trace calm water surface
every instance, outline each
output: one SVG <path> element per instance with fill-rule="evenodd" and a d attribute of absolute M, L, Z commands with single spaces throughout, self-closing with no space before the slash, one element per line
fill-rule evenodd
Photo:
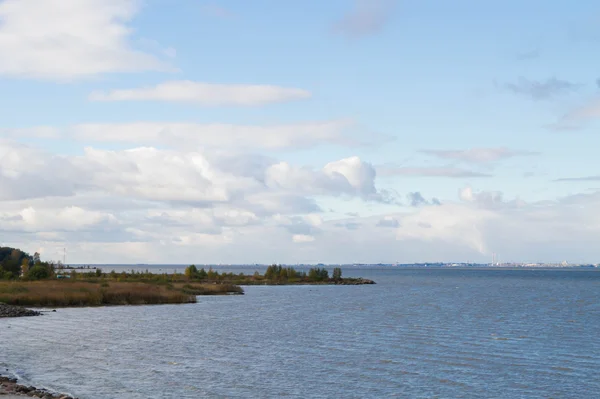
<path fill-rule="evenodd" d="M 379 398 L 600 398 L 600 341 L 600 271 L 590 271 L 395 269 L 365 270 L 350 269 L 343 272 L 375 279 L 377 286 L 330 286 L 246 287 L 246 296 L 200 297 L 198 304 L 101 308 L 63 309 L 38 318 L 0 319 L 0 365 L 37 386 L 45 386 L 84 398 Z"/>

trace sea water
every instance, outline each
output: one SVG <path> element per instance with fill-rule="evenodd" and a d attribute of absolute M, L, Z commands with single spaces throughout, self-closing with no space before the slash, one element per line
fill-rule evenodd
<path fill-rule="evenodd" d="M 600 272 L 596 270 L 491 270 L 382 268 L 344 270 L 344 275 L 358 275 L 376 280 L 377 285 L 353 286 L 245 286 L 246 296 L 199 297 L 197 304 L 59 309 L 40 317 L 0 320 L 0 366 L 31 384 L 87 398 L 395 398 L 600 398 L 600 340 Z"/>

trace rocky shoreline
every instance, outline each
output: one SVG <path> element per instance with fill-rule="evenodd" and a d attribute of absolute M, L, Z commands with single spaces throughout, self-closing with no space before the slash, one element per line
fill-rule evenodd
<path fill-rule="evenodd" d="M 17 306 L 7 305 L 0 302 L 0 318 L 5 317 L 21 317 L 38 316 L 43 313 L 36 311 Z"/>
<path fill-rule="evenodd" d="M 78 399 L 67 395 L 53 393 L 45 389 L 38 388 L 31 386 L 22 385 L 17 383 L 17 379 L 1 376 L 0 377 L 0 398 L 8 396 L 11 397 L 29 397 L 47 399 Z"/>
<path fill-rule="evenodd" d="M 334 282 L 335 285 L 360 285 L 377 284 L 372 280 L 362 278 L 347 278 Z"/>

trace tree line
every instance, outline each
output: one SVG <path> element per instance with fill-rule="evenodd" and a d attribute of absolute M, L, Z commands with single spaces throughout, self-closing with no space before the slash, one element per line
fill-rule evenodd
<path fill-rule="evenodd" d="M 274 264 L 267 267 L 263 276 L 256 271 L 252 277 L 256 280 L 264 279 L 270 282 L 296 282 L 300 281 L 313 282 L 319 282 L 332 280 L 337 281 L 342 278 L 342 273 L 341 268 L 334 268 L 331 279 L 330 279 L 328 270 L 324 268 L 311 268 L 308 272 L 302 271 L 298 271 L 292 267 L 286 267 Z M 220 273 L 211 268 L 207 271 L 203 268 L 199 269 L 194 265 L 190 265 L 185 270 L 184 274 L 187 279 L 194 280 L 207 280 L 211 281 L 227 279 L 231 279 L 235 277 L 248 277 L 241 273 L 237 276 L 232 273 Z"/>
<path fill-rule="evenodd" d="M 21 278 L 29 280 L 37 280 L 51 278 L 55 276 L 56 265 L 52 262 L 44 262 L 40 260 L 40 255 L 37 251 L 33 256 L 19 249 L 8 247 L 0 247 L 0 279 L 11 280 Z"/>

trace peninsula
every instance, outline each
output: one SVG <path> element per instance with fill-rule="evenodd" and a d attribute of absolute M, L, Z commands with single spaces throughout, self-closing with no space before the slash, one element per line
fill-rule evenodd
<path fill-rule="evenodd" d="M 0 309 L 0 317 L 28 316 L 34 314 L 8 307 L 6 305 L 33 307 L 63 307 L 195 303 L 199 295 L 239 295 L 244 293 L 242 286 L 259 285 L 352 285 L 375 284 L 372 280 L 360 278 L 343 278 L 341 268 L 334 268 L 331 277 L 327 269 L 315 267 L 306 272 L 279 265 L 270 265 L 263 275 L 257 272 L 251 275 L 215 271 L 211 267 L 207 270 L 191 265 L 186 268 L 184 273 L 161 274 L 134 271 L 117 273 L 113 271 L 106 273 L 97 268 L 85 272 L 66 268 L 52 262 L 42 262 L 38 253 L 31 256 L 15 248 L 0 248 L 0 304 L 5 304 Z"/>

